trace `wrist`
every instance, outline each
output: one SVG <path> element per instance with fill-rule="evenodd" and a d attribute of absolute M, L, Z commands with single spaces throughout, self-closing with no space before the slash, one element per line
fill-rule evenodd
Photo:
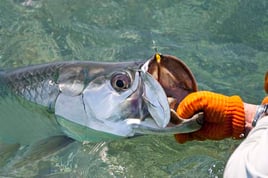
<path fill-rule="evenodd" d="M 267 115 L 268 115 L 268 104 L 265 104 L 257 106 L 257 110 L 253 120 L 252 123 L 252 127 L 255 127 L 258 121 L 258 120 Z"/>
<path fill-rule="evenodd" d="M 245 120 L 245 135 L 247 135 L 252 128 L 253 128 L 252 123 L 257 110 L 258 105 L 251 104 L 247 103 L 244 103 Z"/>

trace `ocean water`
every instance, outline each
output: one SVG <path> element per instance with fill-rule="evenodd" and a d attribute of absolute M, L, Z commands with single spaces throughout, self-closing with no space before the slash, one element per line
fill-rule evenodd
<path fill-rule="evenodd" d="M 182 59 L 189 67 L 196 78 L 200 90 L 208 90 L 230 95 L 240 95 L 246 103 L 260 103 L 265 94 L 263 90 L 263 83 L 264 75 L 268 68 L 268 4 L 266 0 L 235 0 L 231 1 L 227 0 L 172 0 L 168 1 L 160 0 L 153 1 L 131 0 L 101 0 L 97 1 L 89 0 L 2 0 L 0 4 L 0 69 L 6 69 L 56 61 L 84 60 L 99 61 L 127 61 L 147 59 L 155 53 L 154 48 L 162 53 L 176 56 Z M 0 143 L 0 177 L 136 177 L 221 177 L 227 160 L 239 143 L 239 141 L 228 139 L 221 141 L 190 142 L 185 144 L 177 144 L 172 136 L 144 136 L 131 139 L 123 139 L 110 142 L 89 143 L 69 142 L 60 149 L 52 151 L 48 146 L 31 155 L 30 152 L 39 145 L 27 145 L 23 146 Z M 18 126 L 14 122 L 14 133 Z"/>

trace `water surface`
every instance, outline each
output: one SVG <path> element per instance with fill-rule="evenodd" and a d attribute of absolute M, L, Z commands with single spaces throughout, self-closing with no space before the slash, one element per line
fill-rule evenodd
<path fill-rule="evenodd" d="M 267 69 L 268 53 L 268 3 L 264 0 L 246 1 L 234 0 L 212 1 L 208 0 L 154 1 L 130 0 L 126 1 L 112 0 L 87 1 L 81 0 L 38 0 L 27 3 L 22 0 L 2 0 L 0 6 L 0 68 L 5 69 L 55 61 L 85 60 L 98 61 L 126 61 L 147 59 L 154 54 L 154 50 L 156 46 L 159 52 L 176 56 L 182 59 L 190 68 L 196 77 L 200 90 L 208 90 L 230 95 L 239 94 L 246 102 L 259 103 L 264 95 L 262 86 L 264 75 Z M 133 139 L 124 139 L 111 142 L 89 143 L 85 144 L 74 142 L 60 150 L 39 156 L 26 158 L 31 146 L 24 146 L 0 144 L 1 150 L 9 150 L 0 153 L 0 176 L 25 177 L 176 177 L 222 177 L 224 167 L 229 156 L 240 142 L 229 139 L 218 142 L 209 141 L 201 142 L 192 142 L 181 145 L 176 143 L 173 136 L 146 136 Z M 17 126 L 14 122 L 14 133 Z"/>

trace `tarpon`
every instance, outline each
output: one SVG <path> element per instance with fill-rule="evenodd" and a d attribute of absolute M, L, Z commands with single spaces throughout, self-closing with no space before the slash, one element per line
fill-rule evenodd
<path fill-rule="evenodd" d="M 5 71 L 0 73 L 0 140 L 12 143 L 12 142 L 27 143 L 34 141 L 41 140 L 52 136 L 65 135 L 79 141 L 91 141 L 110 140 L 125 137 L 131 137 L 143 134 L 169 134 L 181 132 L 188 132 L 199 129 L 201 126 L 196 122 L 196 118 L 186 124 L 181 124 L 177 125 L 181 120 L 173 110 L 184 97 L 189 93 L 197 90 L 196 82 L 190 70 L 178 59 L 172 56 L 156 54 L 148 60 L 137 62 L 106 63 L 90 62 L 87 61 L 83 62 L 74 61 L 70 62 L 60 62 L 30 66 Z"/>

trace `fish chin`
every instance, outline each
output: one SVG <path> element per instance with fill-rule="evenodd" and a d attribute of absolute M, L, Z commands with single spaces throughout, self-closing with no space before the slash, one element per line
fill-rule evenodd
<path fill-rule="evenodd" d="M 96 130 L 108 133 L 114 135 L 124 137 L 129 137 L 134 136 L 133 128 L 129 125 L 127 124 L 125 120 L 121 121 L 116 121 L 118 122 L 110 121 L 106 121 L 105 123 L 95 122 L 91 122 L 91 123 L 90 127 Z"/>
<path fill-rule="evenodd" d="M 76 123 L 66 119 L 60 116 L 57 116 L 57 120 L 60 125 L 61 125 L 62 129 L 63 132 L 68 136 L 78 141 L 84 142 L 85 141 L 93 142 L 106 141 L 110 141 L 123 138 L 124 136 L 125 138 L 124 134 L 118 134 L 112 133 L 105 131 L 102 130 L 104 129 L 90 128 L 94 126 L 87 126 Z M 101 127 L 104 128 L 106 127 Z"/>
<path fill-rule="evenodd" d="M 146 117 L 146 118 L 142 120 L 135 118 L 129 118 L 125 120 L 127 125 L 128 125 L 135 129 L 136 128 L 141 126 L 144 127 L 144 126 L 150 128 L 159 128 L 159 127 L 152 117 Z M 133 132 L 135 132 L 134 130 Z"/>

